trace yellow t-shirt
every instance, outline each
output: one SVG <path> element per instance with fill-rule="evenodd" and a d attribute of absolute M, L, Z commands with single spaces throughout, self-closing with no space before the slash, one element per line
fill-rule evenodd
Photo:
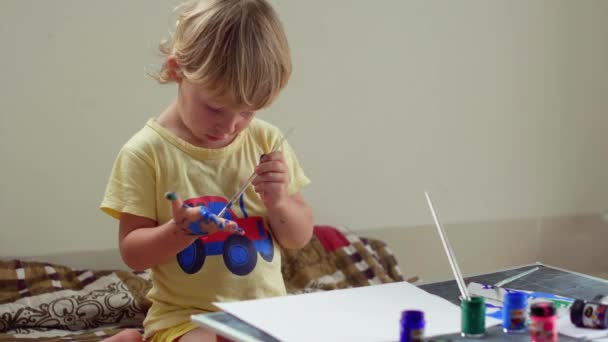
<path fill-rule="evenodd" d="M 218 149 L 207 149 L 194 146 L 181 139 L 163 127 L 154 119 L 150 121 L 124 145 L 116 159 L 101 207 L 104 212 L 116 218 L 123 212 L 152 219 L 161 224 L 172 218 L 171 203 L 163 197 L 167 191 L 174 191 L 187 203 L 194 206 L 202 204 L 217 214 L 250 176 L 263 153 L 269 153 L 272 147 L 282 136 L 279 129 L 259 119 L 254 119 L 229 146 Z M 148 295 L 152 305 L 144 322 L 145 336 L 150 336 L 156 331 L 174 326 L 189 320 L 192 314 L 217 310 L 212 302 L 243 300 L 284 295 L 286 291 L 281 272 L 281 259 L 276 240 L 272 236 L 266 216 L 266 209 L 251 185 L 224 216 L 235 221 L 247 233 L 243 236 L 222 232 L 201 237 L 170 261 L 153 267 L 151 275 L 153 286 Z M 289 171 L 290 181 L 287 192 L 294 194 L 310 181 L 304 174 L 290 145 L 285 141 L 282 148 Z"/>

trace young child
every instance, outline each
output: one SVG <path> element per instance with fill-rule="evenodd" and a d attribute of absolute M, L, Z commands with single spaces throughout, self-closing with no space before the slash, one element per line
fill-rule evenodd
<path fill-rule="evenodd" d="M 218 301 L 232 301 L 286 295 L 281 270 L 280 246 L 291 249 L 303 247 L 311 238 L 313 221 L 311 211 L 298 191 L 309 182 L 303 172 L 292 149 L 286 141 L 282 145 L 282 152 L 270 150 L 283 136 L 277 128 L 255 117 L 255 111 L 269 106 L 286 85 L 291 72 L 289 48 L 281 23 L 271 6 L 264 0 L 210 0 L 188 2 L 180 7 L 176 31 L 171 39 L 160 44 L 166 61 L 155 78 L 161 83 L 175 83 L 178 87 L 176 99 L 156 118 L 152 119 L 124 145 L 117 156 L 101 206 L 103 211 L 119 220 L 119 244 L 122 257 L 126 264 L 136 270 L 151 269 L 152 288 L 147 296 L 152 303 L 144 322 L 144 337 L 135 330 L 125 330 L 107 341 L 187 341 L 215 340 L 215 335 L 191 323 L 190 315 L 218 310 L 211 303 Z M 220 219 L 217 215 L 255 170 L 256 178 Z"/>

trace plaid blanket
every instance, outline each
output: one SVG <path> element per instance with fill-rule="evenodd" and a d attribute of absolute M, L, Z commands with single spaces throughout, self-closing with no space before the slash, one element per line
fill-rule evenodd
<path fill-rule="evenodd" d="M 148 273 L 107 270 L 76 270 L 68 267 L 40 262 L 29 262 L 17 260 L 0 261 L 0 341 L 25 341 L 50 342 L 71 340 L 82 341 L 99 341 L 129 327 L 141 329 L 142 322 L 150 304 L 145 297 L 151 286 Z M 310 243 L 299 251 L 282 250 L 282 269 L 288 292 L 293 294 L 363 286 L 404 280 L 395 258 L 383 241 L 362 238 L 342 227 L 316 226 Z"/>
<path fill-rule="evenodd" d="M 306 247 L 298 251 L 282 250 L 282 271 L 288 292 L 292 294 L 364 286 L 405 280 L 404 279 L 393 254 L 384 242 L 378 240 L 362 238 L 343 227 L 315 226 L 313 238 Z M 413 282 L 418 279 L 414 277 L 407 280 Z"/>

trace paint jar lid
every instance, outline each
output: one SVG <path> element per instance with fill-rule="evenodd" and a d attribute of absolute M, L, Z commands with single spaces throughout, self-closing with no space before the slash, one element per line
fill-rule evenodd
<path fill-rule="evenodd" d="M 414 310 L 407 310 L 402 312 L 401 324 L 405 324 L 409 326 L 418 327 L 424 326 L 424 314 L 422 311 Z"/>
<path fill-rule="evenodd" d="M 541 317 L 550 317 L 555 315 L 556 313 L 556 309 L 553 303 L 549 302 L 538 302 L 540 303 L 536 303 L 532 304 L 531 308 L 530 313 L 532 316 Z"/>
<path fill-rule="evenodd" d="M 527 302 L 528 296 L 526 293 L 522 292 L 507 292 L 504 297 L 504 304 L 505 306 L 516 307 L 525 307 L 527 306 Z"/>
<path fill-rule="evenodd" d="M 585 305 L 585 301 L 578 299 L 574 301 L 574 302 L 570 307 L 570 317 L 571 321 L 575 326 L 579 327 L 583 327 L 583 312 Z"/>

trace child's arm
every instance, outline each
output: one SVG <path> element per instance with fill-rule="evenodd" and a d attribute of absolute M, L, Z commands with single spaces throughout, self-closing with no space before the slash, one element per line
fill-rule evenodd
<path fill-rule="evenodd" d="M 287 189 L 289 181 L 288 168 L 281 152 L 274 152 L 264 156 L 261 160 L 261 163 L 256 168 L 257 177 L 253 182 L 255 189 L 260 195 L 267 209 L 268 217 L 274 233 L 278 241 L 283 247 L 291 249 L 299 249 L 308 243 L 312 235 L 313 229 L 313 220 L 312 211 L 299 193 L 288 195 Z"/>
<path fill-rule="evenodd" d="M 303 247 L 310 241 L 313 230 L 313 220 L 312 211 L 305 202 L 302 196 L 298 193 L 286 197 L 280 204 L 267 208 L 268 216 L 270 223 L 279 242 L 284 247 L 290 249 L 298 249 Z"/>
<path fill-rule="evenodd" d="M 131 268 L 135 270 L 143 270 L 167 261 L 189 245 L 198 237 L 184 234 L 173 220 L 171 220 L 159 226 L 156 221 L 147 218 L 125 213 L 122 213 L 120 217 L 119 244 L 121 255 L 124 262 Z"/>
<path fill-rule="evenodd" d="M 136 270 L 143 270 L 165 262 L 187 247 L 200 236 L 186 234 L 190 230 L 195 230 L 205 233 L 211 234 L 223 229 L 242 234 L 242 232 L 235 222 L 219 218 L 211 214 L 205 214 L 205 210 L 198 207 L 192 207 L 184 206 L 182 201 L 174 193 L 168 193 L 167 197 L 172 203 L 173 219 L 161 225 L 151 219 L 126 213 L 122 213 L 120 217 L 119 244 L 121 255 L 125 263 L 130 267 Z M 188 227 L 194 223 L 195 227 Z"/>

